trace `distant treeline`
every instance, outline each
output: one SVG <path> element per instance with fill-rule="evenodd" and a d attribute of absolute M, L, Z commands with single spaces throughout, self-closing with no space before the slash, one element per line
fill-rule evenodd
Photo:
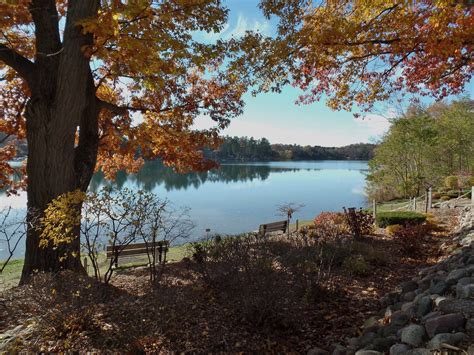
<path fill-rule="evenodd" d="M 258 139 L 243 137 L 231 137 L 227 136 L 218 150 L 205 152 L 207 157 L 220 161 L 261 161 L 284 160 L 368 160 L 372 158 L 375 145 L 366 143 L 352 144 L 347 146 L 341 147 L 303 146 L 292 144 L 271 144 L 266 138 Z"/>

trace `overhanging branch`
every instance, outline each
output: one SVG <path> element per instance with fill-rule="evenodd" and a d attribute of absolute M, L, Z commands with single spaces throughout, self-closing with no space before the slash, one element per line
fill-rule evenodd
<path fill-rule="evenodd" d="M 10 48 L 5 45 L 0 43 L 0 60 L 17 72 L 22 78 L 26 80 L 31 87 L 33 79 L 35 64 L 29 60 L 16 52 L 16 51 Z"/>

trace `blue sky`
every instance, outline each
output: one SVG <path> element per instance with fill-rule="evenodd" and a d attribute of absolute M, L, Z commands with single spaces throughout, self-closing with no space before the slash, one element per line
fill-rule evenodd
<path fill-rule="evenodd" d="M 301 91 L 292 87 L 286 87 L 281 94 L 272 93 L 262 94 L 253 98 L 249 93 L 245 97 L 244 114 L 233 120 L 228 128 L 223 131 L 223 135 L 250 136 L 257 138 L 267 137 L 272 143 L 294 143 L 302 145 L 339 146 L 361 142 L 373 142 L 380 138 L 388 128 L 390 124 L 386 118 L 394 116 L 395 109 L 388 104 L 381 104 L 377 113 L 369 114 L 363 119 L 355 119 L 352 113 L 343 111 L 335 112 L 327 108 L 324 101 L 319 102 L 309 105 L 294 105 Z M 271 34 L 273 26 L 273 21 L 267 21 L 257 6 L 259 0 L 228 0 L 224 2 L 230 10 L 228 22 L 220 34 L 202 34 L 205 40 L 211 41 L 220 37 L 227 38 L 234 36 L 239 37 L 247 30 L 256 30 L 266 34 Z M 212 126 L 212 121 L 204 117 L 196 122 L 196 128 L 206 128 Z M 474 79 L 465 90 L 474 98 Z"/>

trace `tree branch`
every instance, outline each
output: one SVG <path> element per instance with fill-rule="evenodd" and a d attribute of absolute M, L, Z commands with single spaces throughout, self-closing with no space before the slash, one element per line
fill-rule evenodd
<path fill-rule="evenodd" d="M 16 51 L 10 48 L 5 45 L 0 43 L 0 61 L 4 62 L 8 66 L 15 70 L 23 79 L 27 81 L 30 86 L 33 82 L 34 71 L 35 67 L 34 63 L 29 60 L 16 52 Z"/>

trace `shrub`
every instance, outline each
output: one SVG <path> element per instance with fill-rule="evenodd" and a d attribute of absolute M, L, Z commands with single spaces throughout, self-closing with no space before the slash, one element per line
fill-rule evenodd
<path fill-rule="evenodd" d="M 422 254 L 422 248 L 423 236 L 428 233 L 427 227 L 422 224 L 408 224 L 394 233 L 394 236 L 400 244 L 400 250 L 407 255 L 412 257 L 416 257 Z"/>
<path fill-rule="evenodd" d="M 377 225 L 382 228 L 384 228 L 390 225 L 398 224 L 402 225 L 409 224 L 421 224 L 426 220 L 426 216 L 420 213 L 414 212 L 404 211 L 399 212 L 381 212 L 377 214 L 376 219 Z"/>
<path fill-rule="evenodd" d="M 459 187 L 459 181 L 457 176 L 447 176 L 444 182 L 446 187 L 451 189 L 455 189 Z"/>
<path fill-rule="evenodd" d="M 366 276 L 369 274 L 370 268 L 363 256 L 359 255 L 354 255 L 356 256 L 352 256 L 344 261 L 343 266 L 349 273 L 359 276 Z"/>
<path fill-rule="evenodd" d="M 319 238 L 327 238 L 334 239 L 342 235 L 349 233 L 349 229 L 347 224 L 343 213 L 331 212 L 322 212 L 314 219 L 313 230 L 312 235 Z"/>
<path fill-rule="evenodd" d="M 349 208 L 347 211 L 344 207 L 344 213 L 347 225 L 348 225 L 352 235 L 357 239 L 364 235 L 369 235 L 373 233 L 374 227 L 374 220 L 372 214 L 367 211 L 360 209 L 359 211 Z"/>
<path fill-rule="evenodd" d="M 399 231 L 403 226 L 399 224 L 392 224 L 394 225 L 389 225 L 386 227 L 386 231 L 388 235 L 392 236 L 396 235 L 394 234 Z"/>
<path fill-rule="evenodd" d="M 295 234 L 290 238 L 285 236 L 276 238 L 260 238 L 252 233 L 237 236 L 222 238 L 220 242 L 210 241 L 193 244 L 193 262 L 190 266 L 197 272 L 201 279 L 223 302 L 232 303 L 240 318 L 256 326 L 279 327 L 295 326 L 298 321 L 295 315 L 297 307 L 301 304 L 301 300 L 313 301 L 326 294 L 330 285 L 332 256 L 322 247 L 325 243 L 309 243 L 307 239 Z"/>

